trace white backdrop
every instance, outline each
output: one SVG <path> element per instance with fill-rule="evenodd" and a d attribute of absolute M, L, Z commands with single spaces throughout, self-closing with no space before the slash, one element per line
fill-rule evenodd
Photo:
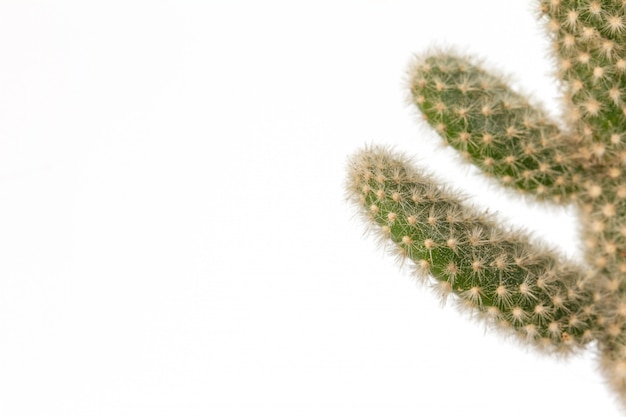
<path fill-rule="evenodd" d="M 486 58 L 490 65 L 513 76 L 517 86 L 541 99 L 557 114 L 558 99 L 541 29 L 534 18 L 531 0 L 298 1 L 188 1 L 28 2 L 0 1 L 0 416 L 26 416 L 212 416 L 223 417 L 386 416 L 581 415 L 616 416 L 620 414 L 597 372 L 592 351 L 566 362 L 538 356 L 468 321 L 450 305 L 442 308 L 427 288 L 416 287 L 414 279 L 362 233 L 363 228 L 343 195 L 346 157 L 367 143 L 388 144 L 415 156 L 417 161 L 513 224 L 522 225 L 574 257 L 578 255 L 576 223 L 571 211 L 527 204 L 486 182 L 417 122 L 415 112 L 406 104 L 405 71 L 413 53 L 438 45 L 451 45 Z"/>

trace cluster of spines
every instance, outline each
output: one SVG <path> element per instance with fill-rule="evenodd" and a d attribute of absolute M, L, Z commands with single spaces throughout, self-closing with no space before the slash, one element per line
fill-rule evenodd
<path fill-rule="evenodd" d="M 527 237 L 520 233 L 506 233 L 491 222 L 474 213 L 427 178 L 412 171 L 407 161 L 380 147 L 363 150 L 353 158 L 350 167 L 349 191 L 369 218 L 376 223 L 382 236 L 394 242 L 397 254 L 413 261 L 422 276 L 431 275 L 436 279 L 436 291 L 444 297 L 453 293 L 457 294 L 462 303 L 501 327 L 515 330 L 516 334 L 545 349 L 566 352 L 593 339 L 591 324 L 595 317 L 594 294 L 585 287 L 585 274 L 575 266 L 565 263 L 552 252 L 533 247 L 527 243 Z"/>

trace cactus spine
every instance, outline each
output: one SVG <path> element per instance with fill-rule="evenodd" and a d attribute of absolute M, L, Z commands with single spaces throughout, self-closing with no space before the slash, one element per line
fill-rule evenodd
<path fill-rule="evenodd" d="M 496 326 L 547 352 L 570 352 L 596 340 L 602 369 L 611 387 L 626 406 L 626 182 L 622 173 L 626 164 L 626 0 L 538 0 L 540 18 L 546 22 L 566 105 L 563 129 L 549 119 L 545 112 L 508 87 L 503 77 L 486 72 L 474 59 L 449 52 L 437 52 L 417 57 L 410 70 L 410 96 L 428 124 L 469 161 L 502 184 L 538 199 L 561 204 L 575 204 L 579 209 L 586 252 L 584 265 L 573 264 L 523 233 L 502 228 L 431 178 L 415 169 L 406 157 L 374 145 L 354 154 L 349 163 L 348 195 L 383 239 L 391 243 L 400 257 L 411 259 L 419 276 L 434 278 L 436 291 L 443 296 L 454 294 L 461 303 Z"/>

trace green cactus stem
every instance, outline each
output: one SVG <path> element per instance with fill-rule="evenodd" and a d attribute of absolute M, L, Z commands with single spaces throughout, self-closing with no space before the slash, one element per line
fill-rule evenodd
<path fill-rule="evenodd" d="M 349 184 L 350 192 L 366 218 L 379 226 L 376 232 L 395 243 L 397 254 L 414 262 L 420 275 L 431 274 L 438 282 L 435 288 L 444 297 L 452 293 L 457 294 L 466 306 L 477 310 L 487 320 L 512 331 L 524 339 L 542 348 L 564 352 L 583 345 L 593 339 L 591 330 L 594 319 L 594 293 L 586 284 L 586 272 L 579 267 L 567 262 L 545 247 L 534 247 L 528 243 L 528 237 L 519 232 L 506 231 L 468 206 L 462 204 L 459 198 L 442 189 L 429 178 L 413 170 L 407 160 L 382 148 L 373 147 L 356 154 L 351 161 Z"/>
<path fill-rule="evenodd" d="M 501 183 L 533 194 L 540 198 L 552 197 L 555 201 L 567 201 L 579 187 L 578 164 L 567 156 L 572 139 L 562 134 L 556 126 L 549 121 L 542 110 L 531 106 L 523 96 L 510 90 L 501 78 L 490 74 L 471 62 L 471 58 L 458 57 L 451 52 L 417 58 L 413 66 L 410 87 L 413 99 L 424 118 L 442 137 L 446 143 L 454 147 L 467 159 L 482 169 L 486 174 L 496 177 Z"/>

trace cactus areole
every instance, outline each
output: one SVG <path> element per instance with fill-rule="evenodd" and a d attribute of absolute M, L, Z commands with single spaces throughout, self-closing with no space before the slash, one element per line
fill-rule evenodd
<path fill-rule="evenodd" d="M 579 350 L 592 341 L 596 341 L 603 375 L 626 407 L 626 183 L 624 173 L 626 166 L 626 0 L 539 0 L 539 14 L 552 41 L 556 68 L 565 101 L 564 120 L 557 124 L 522 95 L 509 89 L 503 77 L 484 70 L 476 59 L 445 50 L 417 56 L 411 66 L 409 86 L 412 100 L 428 124 L 451 146 L 488 175 L 506 186 L 541 200 L 576 205 L 580 214 L 585 252 L 585 264 L 575 264 L 523 232 L 511 231 L 463 202 L 462 198 L 413 166 L 408 158 L 382 147 L 370 146 L 350 157 L 347 187 L 350 200 L 354 202 L 370 227 L 402 257 L 411 260 L 419 277 L 435 282 L 434 289 L 443 296 L 453 295 L 460 303 L 492 326 L 518 336 L 520 340 L 546 352 L 565 353 Z"/>

